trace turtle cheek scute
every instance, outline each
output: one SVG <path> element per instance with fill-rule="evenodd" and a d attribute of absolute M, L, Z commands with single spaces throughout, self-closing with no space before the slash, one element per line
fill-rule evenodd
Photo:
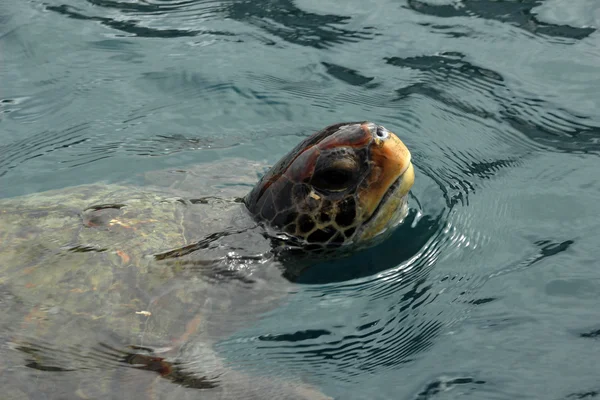
<path fill-rule="evenodd" d="M 321 211 L 319 215 L 319 222 L 324 223 L 330 222 L 331 221 L 331 217 L 330 214 L 324 211 Z"/>
<path fill-rule="evenodd" d="M 353 125 L 342 126 L 338 131 L 322 141 L 318 146 L 324 149 L 328 149 L 338 147 L 343 145 L 353 147 L 361 147 L 366 145 L 371 142 L 372 138 L 371 132 L 366 132 L 362 129 L 360 124 L 351 124 Z"/>
<path fill-rule="evenodd" d="M 293 205 L 293 192 L 294 184 L 284 177 L 283 177 L 273 185 L 271 192 L 276 194 L 273 201 L 278 212 L 289 210 Z"/>
<path fill-rule="evenodd" d="M 292 201 L 300 212 L 308 214 L 315 214 L 316 210 L 320 207 L 322 201 L 320 197 L 315 195 L 315 193 L 311 193 L 310 187 L 306 184 L 295 184 L 292 190 Z"/>
<path fill-rule="evenodd" d="M 282 211 L 277 214 L 271 222 L 274 227 L 278 228 L 282 228 L 286 227 L 295 222 L 297 216 L 297 212 L 293 209 L 287 209 L 289 210 Z M 293 231 L 295 232 L 295 227 Z"/>
<path fill-rule="evenodd" d="M 319 211 L 318 216 L 319 222 L 325 224 L 331 221 L 332 219 L 332 215 L 334 212 L 334 208 L 332 202 L 328 199 L 324 199 L 321 204 L 321 207 Z"/>
<path fill-rule="evenodd" d="M 320 201 L 310 196 L 308 196 L 301 204 L 302 211 L 312 214 L 319 208 L 320 202 Z"/>
<path fill-rule="evenodd" d="M 302 235 L 305 235 L 312 231 L 316 225 L 314 220 L 309 216 L 305 214 L 303 214 L 298 217 L 297 223 L 298 229 L 298 233 Z"/>
<path fill-rule="evenodd" d="M 339 248 L 343 246 L 346 239 L 342 233 L 341 232 L 337 232 L 337 233 L 326 245 L 327 248 L 331 249 L 335 249 Z"/>
<path fill-rule="evenodd" d="M 310 192 L 310 188 L 306 184 L 298 183 L 300 184 L 295 184 L 292 189 L 292 202 L 295 204 L 299 204 L 303 202 L 308 196 Z"/>
<path fill-rule="evenodd" d="M 309 235 L 307 239 L 308 243 L 325 243 L 334 236 L 338 232 L 333 227 L 329 226 L 324 228 L 316 230 Z"/>
<path fill-rule="evenodd" d="M 356 149 L 354 150 L 355 156 L 358 161 L 360 168 L 363 173 L 369 170 L 371 164 L 368 147 L 367 147 L 360 149 Z"/>
<path fill-rule="evenodd" d="M 294 236 L 296 235 L 297 227 L 295 223 L 290 223 L 292 224 L 287 225 L 284 227 L 284 231 L 290 235 Z"/>
<path fill-rule="evenodd" d="M 354 234 L 356 230 L 356 228 L 354 227 L 347 229 L 344 232 L 344 236 L 348 239 L 350 239 Z"/>
<path fill-rule="evenodd" d="M 262 203 L 260 214 L 261 218 L 267 221 L 272 221 L 275 216 L 277 212 L 275 206 L 273 197 L 270 189 L 263 197 L 263 198 L 259 200 L 259 203 Z"/>
<path fill-rule="evenodd" d="M 339 206 L 339 210 L 335 218 L 335 221 L 338 226 L 342 228 L 348 227 L 354 224 L 356 217 L 356 202 L 353 197 L 348 197 L 340 202 Z"/>
<path fill-rule="evenodd" d="M 291 180 L 295 182 L 300 182 L 304 181 L 313 174 L 317 159 L 319 158 L 320 152 L 318 148 L 314 147 L 305 151 L 296 158 L 289 166 L 285 173 L 286 176 Z"/>

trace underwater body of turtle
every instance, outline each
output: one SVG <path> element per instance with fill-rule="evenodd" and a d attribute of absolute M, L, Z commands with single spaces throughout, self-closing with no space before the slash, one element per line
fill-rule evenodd
<path fill-rule="evenodd" d="M 267 172 L 249 193 L 225 181 L 253 184 L 259 168 L 247 162 L 231 160 L 203 166 L 201 175 L 183 180 L 169 177 L 169 188 L 155 186 L 85 185 L 0 201 L 0 304 L 4 305 L 0 323 L 0 385 L 10 398 L 110 398 L 111 393 L 123 393 L 123 398 L 195 398 L 202 388 L 202 398 L 246 398 L 315 399 L 328 398 L 309 385 L 294 379 L 261 378 L 228 367 L 211 346 L 274 305 L 288 293 L 292 283 L 283 277 L 291 271 L 297 273 L 310 264 L 311 257 L 334 257 L 379 242 L 403 219 L 407 211 L 406 198 L 415 178 L 409 151 L 396 136 L 385 128 L 369 122 L 333 124 L 302 141 Z M 267 268 L 264 261 L 276 261 Z"/>

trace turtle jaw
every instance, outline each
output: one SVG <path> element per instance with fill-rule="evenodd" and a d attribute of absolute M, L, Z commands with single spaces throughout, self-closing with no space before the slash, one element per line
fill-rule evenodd
<path fill-rule="evenodd" d="M 414 182 L 414 167 L 410 161 L 405 170 L 390 187 L 386 192 L 371 217 L 364 223 L 357 233 L 354 241 L 359 244 L 363 242 L 369 242 L 386 233 L 391 233 L 395 227 L 399 225 L 404 219 L 408 213 L 408 194 Z"/>

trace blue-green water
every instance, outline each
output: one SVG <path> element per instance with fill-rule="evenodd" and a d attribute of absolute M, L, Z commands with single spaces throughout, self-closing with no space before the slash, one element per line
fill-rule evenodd
<path fill-rule="evenodd" d="M 599 251 L 600 235 L 600 116 L 600 4 L 595 0 L 504 0 L 290 1 L 33 0 L 0 2 L 0 198 L 100 181 L 119 182 L 151 170 L 184 168 L 234 157 L 273 164 L 303 137 L 333 122 L 368 119 L 382 124 L 397 133 L 412 151 L 416 170 L 410 217 L 383 245 L 343 261 L 312 269 L 298 281 L 289 300 L 256 323 L 218 342 L 217 349 L 232 364 L 274 375 L 298 378 L 336 399 L 573 399 L 599 397 L 600 305 Z M 7 365 L 0 360 L 0 377 L 26 365 Z M 54 372 L 31 370 L 33 383 Z M 39 399 L 54 398 L 51 391 L 38 390 Z"/>

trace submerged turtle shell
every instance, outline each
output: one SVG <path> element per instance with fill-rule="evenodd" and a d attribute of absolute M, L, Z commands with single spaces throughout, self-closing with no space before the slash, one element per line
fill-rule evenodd
<path fill-rule="evenodd" d="M 0 304 L 4 307 L 0 323 L 0 383 L 4 392 L 17 398 L 35 398 L 42 394 L 44 398 L 109 398 L 116 392 L 123 398 L 218 398 L 257 398 L 326 398 L 307 385 L 270 377 L 265 380 L 228 369 L 210 346 L 271 306 L 288 291 L 289 285 L 275 268 L 254 268 L 244 261 L 260 257 L 270 246 L 237 198 L 245 195 L 264 167 L 243 161 L 228 160 L 202 166 L 199 172 L 171 172 L 148 178 L 153 185 L 168 183 L 169 188 L 116 185 L 85 185 L 9 199 L 0 200 Z"/>

